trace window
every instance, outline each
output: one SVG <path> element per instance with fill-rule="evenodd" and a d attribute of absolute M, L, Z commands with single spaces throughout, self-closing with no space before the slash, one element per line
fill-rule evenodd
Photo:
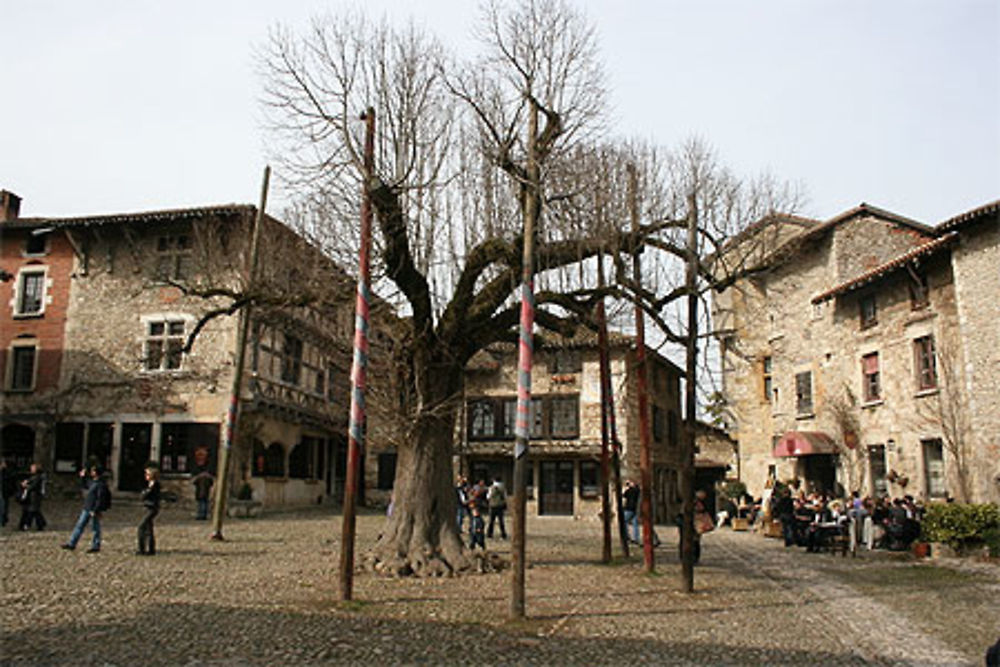
<path fill-rule="evenodd" d="M 472 401 L 469 406 L 469 438 L 490 438 L 494 436 L 496 428 L 495 407 L 493 401 L 486 399 Z"/>
<path fill-rule="evenodd" d="M 301 339 L 289 334 L 285 334 L 281 357 L 281 380 L 295 385 L 299 385 L 301 375 L 303 348 L 303 343 Z"/>
<path fill-rule="evenodd" d="M 918 389 L 923 390 L 932 389 L 937 387 L 935 350 L 933 336 L 929 335 L 918 338 L 914 340 L 914 353 L 916 373 Z"/>
<path fill-rule="evenodd" d="M 326 382 L 326 393 L 328 402 L 334 403 L 336 399 L 336 392 L 334 386 L 335 369 L 333 365 L 327 365 Z"/>
<path fill-rule="evenodd" d="M 18 278 L 15 316 L 33 316 L 42 314 L 44 309 L 46 274 L 44 269 L 21 270 Z"/>
<path fill-rule="evenodd" d="M 937 498 L 946 497 L 947 493 L 944 466 L 943 445 L 941 439 L 929 439 L 921 442 L 924 458 L 926 490 L 928 496 Z"/>
<path fill-rule="evenodd" d="M 146 321 L 145 360 L 145 370 L 150 371 L 160 371 L 177 370 L 181 368 L 186 334 L 186 322 L 182 319 L 158 319 Z"/>
<path fill-rule="evenodd" d="M 551 399 L 550 408 L 551 408 L 550 433 L 552 438 L 570 438 L 578 436 L 579 432 L 578 420 L 579 408 L 579 396 L 570 397 L 555 397 Z"/>
<path fill-rule="evenodd" d="M 275 441 L 264 450 L 263 470 L 262 472 L 263 476 L 276 477 L 283 477 L 285 474 L 284 449 L 283 445 Z"/>
<path fill-rule="evenodd" d="M 25 243 L 24 254 L 30 256 L 45 255 L 48 237 L 48 233 L 33 233 L 28 234 Z"/>
<path fill-rule="evenodd" d="M 288 467 L 288 474 L 290 478 L 301 479 L 316 479 L 316 463 L 317 453 L 322 444 L 319 438 L 303 436 L 300 442 L 292 450 L 289 456 Z"/>
<path fill-rule="evenodd" d="M 61 422 L 56 425 L 55 434 L 55 468 L 57 472 L 76 472 L 82 469 L 84 461 L 84 448 L 85 424 L 80 422 Z"/>
<path fill-rule="evenodd" d="M 863 392 L 864 400 L 869 402 L 881 399 L 880 386 L 879 356 L 877 352 L 862 356 Z"/>
<path fill-rule="evenodd" d="M 771 402 L 773 399 L 773 378 L 772 373 L 773 363 L 771 355 L 763 357 L 761 365 L 762 369 L 762 376 L 763 396 L 764 400 Z"/>
<path fill-rule="evenodd" d="M 549 366 L 551 374 L 558 374 L 577 373 L 582 370 L 582 359 L 579 350 L 556 350 L 549 356 Z"/>
<path fill-rule="evenodd" d="M 14 343 L 9 354 L 9 373 L 8 386 L 11 391 L 33 391 L 35 383 L 37 354 L 37 347 L 33 342 L 27 343 L 18 341 Z"/>
<path fill-rule="evenodd" d="M 807 415 L 813 413 L 813 406 L 811 376 L 811 371 L 797 373 L 795 377 L 796 385 L 796 406 L 798 415 Z"/>
<path fill-rule="evenodd" d="M 579 493 L 581 498 L 596 498 L 600 493 L 600 477 L 599 472 L 600 468 L 598 463 L 594 461 L 580 461 L 579 466 L 580 482 Z"/>
<path fill-rule="evenodd" d="M 910 279 L 907 283 L 910 297 L 911 309 L 917 310 L 925 307 L 929 305 L 929 285 L 926 273 L 910 269 L 909 274 Z"/>
<path fill-rule="evenodd" d="M 678 446 L 678 416 L 673 410 L 669 410 L 667 417 L 667 437 L 669 446 L 675 448 Z"/>
<path fill-rule="evenodd" d="M 872 487 L 872 494 L 876 497 L 886 497 L 888 494 L 887 469 L 885 449 L 885 445 L 869 445 L 868 450 L 869 465 Z"/>
<path fill-rule="evenodd" d="M 515 398 L 502 399 L 502 422 L 500 435 L 510 438 L 516 436 L 517 402 L 519 401 Z"/>
<path fill-rule="evenodd" d="M 544 406 L 542 398 L 532 398 L 530 408 L 530 438 L 545 438 Z"/>
<path fill-rule="evenodd" d="M 190 235 L 186 233 L 177 233 L 159 236 L 156 241 L 156 265 L 155 269 L 157 278 L 164 280 L 175 280 L 187 278 L 191 274 L 192 250 L 192 244 Z"/>
<path fill-rule="evenodd" d="M 378 490 L 391 490 L 394 485 L 397 463 L 397 452 L 386 452 L 378 454 L 377 486 Z"/>
<path fill-rule="evenodd" d="M 860 325 L 862 329 L 868 328 L 877 324 L 877 311 L 875 294 L 869 294 L 861 297 L 860 302 Z"/>
<path fill-rule="evenodd" d="M 665 434 L 665 422 L 663 409 L 657 405 L 652 405 L 652 431 L 653 439 L 657 442 L 662 442 Z"/>
<path fill-rule="evenodd" d="M 323 396 L 325 392 L 325 377 L 323 369 L 316 369 L 314 377 L 314 392 L 319 395 Z"/>
<path fill-rule="evenodd" d="M 213 473 L 215 469 L 215 457 L 219 442 L 220 424 L 188 422 L 186 423 L 166 423 L 161 425 L 160 446 L 160 456 L 161 470 L 166 473 L 175 473 L 186 474 L 206 469 Z"/>

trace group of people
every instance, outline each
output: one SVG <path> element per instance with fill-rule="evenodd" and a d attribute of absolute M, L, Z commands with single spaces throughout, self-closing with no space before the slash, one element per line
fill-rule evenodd
<path fill-rule="evenodd" d="M 64 549 L 74 551 L 89 523 L 92 531 L 91 545 L 87 553 L 98 553 L 101 549 L 102 538 L 101 521 L 103 515 L 111 506 L 111 494 L 103 467 L 92 461 L 80 473 L 83 496 L 83 507 L 68 541 L 60 546 Z M 140 501 L 144 510 L 144 515 L 137 528 L 137 537 L 138 547 L 135 553 L 142 556 L 150 556 L 156 553 L 154 521 L 159 512 L 162 498 L 158 467 L 150 465 L 144 469 L 145 485 L 140 495 Z"/>
<path fill-rule="evenodd" d="M 18 481 L 5 459 L 0 458 L 0 518 L 3 526 L 7 526 L 11 501 L 16 498 L 22 507 L 17 529 L 25 531 L 33 529 L 41 531 L 46 528 L 47 522 L 42 512 L 43 501 L 47 495 L 47 478 L 40 463 L 31 463 L 27 476 Z M 91 460 L 79 473 L 83 506 L 68 540 L 61 545 L 63 549 L 74 550 L 89 524 L 93 535 L 87 553 L 96 553 L 101 550 L 102 538 L 101 517 L 110 509 L 112 496 L 105 469 L 95 460 Z M 137 555 L 154 555 L 156 551 L 154 521 L 160 510 L 162 499 L 159 468 L 152 463 L 144 469 L 145 482 L 139 498 L 145 512 L 137 528 Z M 207 469 L 192 477 L 197 505 L 196 520 L 207 520 L 214 477 Z"/>
<path fill-rule="evenodd" d="M 869 549 L 883 548 L 898 551 L 907 550 L 920 535 L 923 506 L 910 495 L 895 499 L 863 497 L 855 491 L 848 499 L 831 498 L 823 494 L 800 492 L 793 495 L 791 487 L 784 487 L 773 499 L 769 513 L 780 520 L 785 546 L 805 546 L 808 551 L 819 551 L 833 535 L 848 534 L 856 543 L 865 545 Z"/>
<path fill-rule="evenodd" d="M 474 484 L 470 484 L 465 476 L 459 476 L 456 481 L 455 488 L 457 507 L 456 521 L 459 534 L 463 531 L 466 517 L 468 517 L 470 542 L 469 548 L 474 549 L 478 546 L 485 551 L 485 540 L 493 538 L 495 524 L 499 525 L 500 539 L 508 539 L 505 524 L 505 513 L 507 506 L 507 492 L 501 479 L 498 475 L 489 486 L 485 483 L 485 478 L 481 478 Z M 489 517 L 488 528 L 484 518 L 487 513 Z"/>

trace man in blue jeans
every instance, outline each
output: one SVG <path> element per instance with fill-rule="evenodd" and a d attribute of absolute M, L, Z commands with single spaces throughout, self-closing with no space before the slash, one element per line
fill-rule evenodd
<path fill-rule="evenodd" d="M 74 550 L 88 523 L 92 522 L 93 537 L 88 553 L 95 553 L 100 551 L 101 543 L 101 526 L 100 522 L 101 514 L 107 507 L 108 489 L 99 466 L 94 465 L 89 468 L 90 480 L 85 479 L 86 489 L 83 508 L 68 542 L 62 545 L 63 549 Z M 85 476 L 88 470 L 81 471 L 81 476 Z"/>
<path fill-rule="evenodd" d="M 624 520 L 630 527 L 631 537 L 631 541 L 637 544 L 640 542 L 639 534 L 638 507 L 640 495 L 640 490 L 633 480 L 627 480 L 625 484 L 625 489 L 623 492 L 623 502 L 622 511 Z"/>

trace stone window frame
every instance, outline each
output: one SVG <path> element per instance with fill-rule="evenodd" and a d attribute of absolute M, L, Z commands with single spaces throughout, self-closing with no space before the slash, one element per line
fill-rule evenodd
<path fill-rule="evenodd" d="M 530 412 L 530 439 L 576 439 L 580 436 L 579 394 L 553 394 L 532 397 Z M 466 432 L 469 440 L 510 440 L 516 436 L 516 408 L 517 398 L 507 395 L 501 396 L 478 396 L 468 398 L 466 402 Z M 556 405 L 564 402 L 573 404 L 560 414 Z M 565 418 L 564 427 L 555 422 L 561 417 Z"/>
<path fill-rule="evenodd" d="M 926 391 L 938 388 L 938 375 L 936 365 L 936 348 L 933 334 L 928 334 L 913 339 L 915 377 L 918 391 Z"/>
<path fill-rule="evenodd" d="M 177 373 L 185 371 L 185 360 L 191 355 L 182 350 L 195 319 L 192 315 L 182 313 L 156 313 L 140 317 L 142 328 L 142 372 L 152 374 Z M 159 361 L 154 368 L 150 366 L 151 356 L 151 342 L 161 343 L 161 350 L 159 354 Z M 178 363 L 174 368 L 169 365 L 172 356 L 176 356 Z M 163 325 L 163 330 L 158 332 L 154 329 L 155 325 Z M 176 348 L 179 343 L 180 349 Z"/>
<path fill-rule="evenodd" d="M 860 296 L 858 301 L 859 307 L 859 317 L 860 327 L 862 330 L 872 328 L 878 324 L 878 311 L 876 295 L 873 291 Z"/>
<path fill-rule="evenodd" d="M 26 393 L 32 392 L 36 389 L 40 353 L 41 349 L 37 338 L 33 336 L 22 336 L 13 340 L 7 351 L 6 376 L 3 381 L 7 392 Z M 24 359 L 24 353 L 30 351 L 30 379 L 26 382 L 19 382 L 21 375 L 19 365 L 19 358 Z"/>
<path fill-rule="evenodd" d="M 773 403 L 774 388 L 773 383 L 773 357 L 770 355 L 764 355 L 761 359 L 761 382 L 763 398 L 767 403 Z"/>
<path fill-rule="evenodd" d="M 812 370 L 805 370 L 795 373 L 796 401 L 796 412 L 797 416 L 810 416 L 814 415 L 814 399 Z"/>
<path fill-rule="evenodd" d="M 191 276 L 193 260 L 193 229 L 178 229 L 155 235 L 154 240 L 154 253 L 155 259 L 154 270 L 157 278 L 165 281 L 186 279 Z"/>
<path fill-rule="evenodd" d="M 883 400 L 881 389 L 881 371 L 880 360 L 878 351 L 874 351 L 862 355 L 861 359 L 862 381 L 862 393 L 865 403 L 874 403 Z"/>
<path fill-rule="evenodd" d="M 48 269 L 47 265 L 30 264 L 19 269 L 15 283 L 11 303 L 13 310 L 13 317 L 17 319 L 43 317 L 45 312 L 48 299 L 49 284 Z M 26 309 L 27 285 L 28 279 L 40 277 L 39 282 L 41 291 L 36 300 L 37 308 L 33 309 Z"/>

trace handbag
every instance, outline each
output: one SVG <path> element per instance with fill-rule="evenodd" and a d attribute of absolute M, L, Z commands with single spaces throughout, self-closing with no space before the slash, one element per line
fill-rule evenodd
<path fill-rule="evenodd" d="M 696 514 L 695 519 L 695 529 L 700 535 L 714 530 L 715 526 L 710 515 L 706 512 L 701 512 Z"/>

